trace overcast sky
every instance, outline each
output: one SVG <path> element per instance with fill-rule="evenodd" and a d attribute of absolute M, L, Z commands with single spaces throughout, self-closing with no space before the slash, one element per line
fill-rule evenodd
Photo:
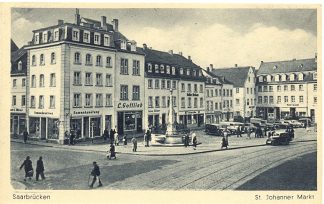
<path fill-rule="evenodd" d="M 266 61 L 289 60 L 295 58 L 313 58 L 317 49 L 316 45 L 317 37 L 317 22 L 315 9 L 195 9 L 80 9 L 80 16 L 100 20 L 100 16 L 107 16 L 108 22 L 115 18 L 119 19 L 119 29 L 129 40 L 135 40 L 140 48 L 144 42 L 154 49 L 165 51 L 172 50 L 176 53 L 182 52 L 184 56 L 190 55 L 194 62 L 204 68 L 214 63 L 214 67 L 230 67 L 236 64 L 243 66 L 251 65 L 258 68 L 261 60 Z M 32 30 L 56 24 L 58 19 L 62 19 L 66 22 L 74 22 L 75 9 L 25 9 L 13 8 L 12 13 L 12 38 L 20 48 L 32 39 Z"/>

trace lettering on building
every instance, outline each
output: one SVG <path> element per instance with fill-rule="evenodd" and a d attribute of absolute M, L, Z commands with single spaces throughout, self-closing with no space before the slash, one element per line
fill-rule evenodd
<path fill-rule="evenodd" d="M 141 103 L 132 102 L 130 103 L 125 103 L 127 102 L 121 103 L 122 102 L 118 103 L 117 108 L 122 109 L 128 108 L 126 109 L 134 108 L 142 108 L 143 106 L 143 104 Z"/>

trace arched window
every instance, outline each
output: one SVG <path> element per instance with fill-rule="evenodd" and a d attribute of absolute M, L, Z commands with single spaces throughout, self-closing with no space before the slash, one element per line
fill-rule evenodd
<path fill-rule="evenodd" d="M 40 57 L 40 65 L 44 65 L 45 63 L 44 54 L 41 54 Z"/>
<path fill-rule="evenodd" d="M 303 73 L 299 73 L 298 76 L 298 80 L 301 81 L 305 78 L 304 77 Z"/>
<path fill-rule="evenodd" d="M 148 66 L 148 72 L 152 72 L 152 64 L 149 63 Z"/>
<path fill-rule="evenodd" d="M 51 64 L 55 64 L 56 62 L 56 57 L 54 52 L 52 52 L 51 55 Z"/>
<path fill-rule="evenodd" d="M 77 51 L 74 55 L 74 63 L 79 64 L 81 64 L 81 54 L 78 52 Z"/>
<path fill-rule="evenodd" d="M 175 67 L 172 67 L 172 75 L 175 75 L 176 74 L 176 70 Z"/>
<path fill-rule="evenodd" d="M 284 73 L 281 77 L 282 82 L 283 81 L 286 81 L 287 79 L 287 75 L 285 74 Z"/>
<path fill-rule="evenodd" d="M 22 69 L 22 62 L 20 60 L 18 63 L 18 70 L 21 71 Z"/>
<path fill-rule="evenodd" d="M 159 67 L 156 63 L 155 68 L 155 73 L 159 73 Z"/>
<path fill-rule="evenodd" d="M 111 57 L 106 57 L 106 67 L 112 67 L 111 61 Z"/>
<path fill-rule="evenodd" d="M 267 75 L 267 82 L 271 82 L 272 78 L 272 76 L 271 75 Z"/>
<path fill-rule="evenodd" d="M 32 65 L 35 66 L 36 66 L 36 56 L 34 54 L 32 57 Z"/>
<path fill-rule="evenodd" d="M 280 81 L 280 75 L 278 73 L 275 77 L 275 81 L 278 82 Z"/>
<path fill-rule="evenodd" d="M 99 55 L 97 55 L 96 60 L 96 66 L 102 66 L 102 57 Z"/>
<path fill-rule="evenodd" d="M 180 75 L 183 75 L 183 68 L 180 68 Z"/>
<path fill-rule="evenodd" d="M 295 79 L 295 74 L 291 73 L 293 74 L 290 74 L 289 79 L 290 81 L 294 81 Z"/>
<path fill-rule="evenodd" d="M 86 65 L 92 65 L 92 58 L 91 54 L 86 54 Z"/>
<path fill-rule="evenodd" d="M 42 74 L 41 73 L 40 78 L 39 85 L 40 87 L 44 87 L 44 75 Z"/>
<path fill-rule="evenodd" d="M 164 73 L 164 65 L 160 65 L 160 73 Z"/>
<path fill-rule="evenodd" d="M 263 82 L 263 76 L 259 76 L 259 82 Z"/>
<path fill-rule="evenodd" d="M 167 74 L 171 74 L 170 66 L 168 64 L 166 67 L 166 72 Z"/>

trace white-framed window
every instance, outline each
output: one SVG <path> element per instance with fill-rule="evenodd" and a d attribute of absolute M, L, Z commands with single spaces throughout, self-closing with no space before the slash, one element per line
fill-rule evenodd
<path fill-rule="evenodd" d="M 299 73 L 298 76 L 298 80 L 300 81 L 304 80 L 304 74 L 303 73 Z"/>
<path fill-rule="evenodd" d="M 273 102 L 273 96 L 269 96 L 269 103 L 272 104 L 273 104 L 274 100 Z"/>
<path fill-rule="evenodd" d="M 90 32 L 88 31 L 84 31 L 83 36 L 83 42 L 88 43 L 90 43 Z"/>
<path fill-rule="evenodd" d="M 92 55 L 88 53 L 87 55 L 86 53 L 86 60 L 85 65 L 92 65 Z"/>
<path fill-rule="evenodd" d="M 279 85 L 277 85 L 277 92 L 281 92 L 281 86 Z"/>
<path fill-rule="evenodd" d="M 42 74 L 41 73 L 39 83 L 39 87 L 44 87 L 44 75 Z"/>
<path fill-rule="evenodd" d="M 31 62 L 32 66 L 36 66 L 36 56 L 34 55 L 32 55 L 32 61 Z"/>
<path fill-rule="evenodd" d="M 317 72 L 316 72 L 314 73 L 313 74 L 313 80 L 317 80 Z"/>
<path fill-rule="evenodd" d="M 198 108 L 198 98 L 194 98 L 194 108 Z"/>
<path fill-rule="evenodd" d="M 133 86 L 133 90 L 132 97 L 133 100 L 140 100 L 140 86 Z"/>
<path fill-rule="evenodd" d="M 112 105 L 112 94 L 106 94 L 106 105 L 107 107 L 111 107 Z"/>
<path fill-rule="evenodd" d="M 173 80 L 172 83 L 172 89 L 175 90 L 177 89 L 176 83 L 177 82 Z"/>
<path fill-rule="evenodd" d="M 169 65 L 167 65 L 166 68 L 166 74 L 171 74 L 171 70 Z"/>
<path fill-rule="evenodd" d="M 93 85 L 92 73 L 91 72 L 87 72 L 86 74 L 85 72 L 85 85 Z"/>
<path fill-rule="evenodd" d="M 284 91 L 288 91 L 288 85 L 284 85 Z"/>
<path fill-rule="evenodd" d="M 291 96 L 291 102 L 294 103 L 295 101 L 295 96 Z"/>
<path fill-rule="evenodd" d="M 81 72 L 74 72 L 74 76 L 73 85 L 81 85 Z"/>
<path fill-rule="evenodd" d="M 161 82 L 161 89 L 165 89 L 166 88 L 166 84 L 165 79 L 162 79 Z"/>
<path fill-rule="evenodd" d="M 99 55 L 97 55 L 96 58 L 96 66 L 102 66 L 102 57 Z"/>
<path fill-rule="evenodd" d="M 22 61 L 19 61 L 18 64 L 18 70 L 21 71 L 22 69 Z"/>
<path fill-rule="evenodd" d="M 163 95 L 161 99 L 162 101 L 162 107 L 165 108 L 166 106 L 166 97 L 164 96 Z"/>
<path fill-rule="evenodd" d="M 187 69 L 186 71 L 186 75 L 190 76 L 191 71 L 189 70 L 191 69 Z"/>
<path fill-rule="evenodd" d="M 112 78 L 110 74 L 106 74 L 106 86 L 112 86 Z"/>
<path fill-rule="evenodd" d="M 299 103 L 303 103 L 304 101 L 304 100 L 303 96 L 299 96 Z"/>
<path fill-rule="evenodd" d="M 48 34 L 46 30 L 45 32 L 44 30 L 42 39 L 43 43 L 47 43 L 48 39 Z"/>
<path fill-rule="evenodd" d="M 185 97 L 182 97 L 181 100 L 181 108 L 185 108 Z"/>
<path fill-rule="evenodd" d="M 181 83 L 181 92 L 185 92 L 185 84 L 183 83 Z"/>
<path fill-rule="evenodd" d="M 150 63 L 148 63 L 148 72 L 152 72 L 152 64 Z"/>
<path fill-rule="evenodd" d="M 40 65 L 45 65 L 45 59 L 44 54 L 41 54 L 40 57 Z"/>
<path fill-rule="evenodd" d="M 278 104 L 281 103 L 281 96 L 277 96 L 277 102 Z"/>
<path fill-rule="evenodd" d="M 36 101 L 35 96 L 31 96 L 31 101 L 30 108 L 35 108 L 36 106 Z"/>
<path fill-rule="evenodd" d="M 160 98 L 161 97 L 157 96 L 155 98 L 155 106 L 156 108 L 160 107 Z"/>
<path fill-rule="evenodd" d="M 153 88 L 153 84 L 152 79 L 148 79 L 148 88 L 151 89 Z"/>
<path fill-rule="evenodd" d="M 96 94 L 96 107 L 102 107 L 103 105 L 103 98 L 102 94 Z"/>
<path fill-rule="evenodd" d="M 294 81 L 295 79 L 295 73 L 294 75 L 293 73 L 289 75 L 289 79 L 290 81 Z"/>
<path fill-rule="evenodd" d="M 41 95 L 39 97 L 39 109 L 43 109 L 44 107 L 44 97 L 45 96 Z"/>
<path fill-rule="evenodd" d="M 299 86 L 299 91 L 303 91 L 304 89 L 303 85 L 301 83 Z"/>
<path fill-rule="evenodd" d="M 74 57 L 74 64 L 81 64 L 81 54 L 79 52 L 75 52 Z"/>
<path fill-rule="evenodd" d="M 183 75 L 183 68 L 180 68 L 180 75 Z"/>
<path fill-rule="evenodd" d="M 295 85 L 291 85 L 291 89 L 289 90 L 294 91 L 295 91 Z"/>
<path fill-rule="evenodd" d="M 271 75 L 267 75 L 267 82 L 271 82 L 272 76 Z"/>
<path fill-rule="evenodd" d="M 151 108 L 153 107 L 153 98 L 154 97 L 150 96 L 148 98 L 148 107 Z"/>
<path fill-rule="evenodd" d="M 160 73 L 164 73 L 165 72 L 164 67 L 164 65 L 160 65 Z"/>
<path fill-rule="evenodd" d="M 36 75 L 32 75 L 31 80 L 31 87 L 34 88 L 36 87 Z"/>
<path fill-rule="evenodd" d="M 175 67 L 172 67 L 172 75 L 175 75 L 176 74 L 176 70 Z"/>
<path fill-rule="evenodd" d="M 100 73 L 96 73 L 96 86 L 102 86 L 103 85 L 103 81 L 102 74 Z"/>
<path fill-rule="evenodd" d="M 34 39 L 35 44 L 39 44 L 39 33 L 35 33 L 35 41 Z"/>
<path fill-rule="evenodd" d="M 167 80 L 167 89 L 170 89 L 171 87 L 171 81 L 169 80 Z"/>
<path fill-rule="evenodd" d="M 120 85 L 120 100 L 128 100 L 128 85 Z"/>
<path fill-rule="evenodd" d="M 122 50 L 126 50 L 127 46 L 127 42 L 125 40 L 121 40 L 121 48 Z"/>
<path fill-rule="evenodd" d="M 14 94 L 12 97 L 12 106 L 16 106 L 16 100 L 17 102 L 16 97 Z"/>
<path fill-rule="evenodd" d="M 92 106 L 93 101 L 92 94 L 90 93 L 86 93 L 85 96 L 85 107 L 92 107 L 93 105 Z"/>
<path fill-rule="evenodd" d="M 160 88 L 159 83 L 159 79 L 155 79 L 155 89 L 159 89 Z"/>
<path fill-rule="evenodd" d="M 50 87 L 55 87 L 56 85 L 56 78 L 55 73 L 51 73 L 50 76 Z"/>
<path fill-rule="evenodd" d="M 120 74 L 124 75 L 128 75 L 128 59 L 121 58 L 121 62 L 120 67 L 121 65 L 120 70 Z"/>
<path fill-rule="evenodd" d="M 51 64 L 55 64 L 56 62 L 56 56 L 54 52 L 52 52 L 51 55 Z"/>
<path fill-rule="evenodd" d="M 74 93 L 73 98 L 73 107 L 81 107 L 82 103 L 81 104 L 82 100 L 81 102 L 82 97 L 81 99 L 81 94 L 79 93 Z"/>
<path fill-rule="evenodd" d="M 107 68 L 111 68 L 112 67 L 112 63 L 111 58 L 109 55 L 107 58 L 106 56 L 106 66 Z"/>
<path fill-rule="evenodd" d="M 317 104 L 317 97 L 314 97 L 313 100 L 314 104 Z"/>
<path fill-rule="evenodd" d="M 75 41 L 79 41 L 79 37 L 80 33 L 78 29 L 73 29 L 72 32 L 72 40 Z"/>
<path fill-rule="evenodd" d="M 25 87 L 26 85 L 26 79 L 24 77 L 22 80 L 22 87 Z"/>
<path fill-rule="evenodd" d="M 59 29 L 55 29 L 54 32 L 54 41 L 58 41 L 59 39 Z"/>
<path fill-rule="evenodd" d="M 99 45 L 100 45 L 100 34 L 99 33 L 95 33 L 94 36 L 94 44 Z"/>
<path fill-rule="evenodd" d="M 50 108 L 53 108 L 51 109 L 55 108 L 55 96 L 54 95 L 50 95 Z"/>
<path fill-rule="evenodd" d="M 159 73 L 159 67 L 156 63 L 155 66 L 154 72 L 156 73 Z"/>
<path fill-rule="evenodd" d="M 21 100 L 21 106 L 24 107 L 26 106 L 26 96 L 24 95 L 22 95 Z"/>
<path fill-rule="evenodd" d="M 110 46 L 110 36 L 105 34 L 104 37 L 104 46 Z"/>
<path fill-rule="evenodd" d="M 263 76 L 259 76 L 258 80 L 259 78 L 259 82 L 263 82 Z"/>
<path fill-rule="evenodd" d="M 284 102 L 286 103 L 290 102 L 288 100 L 288 96 L 284 96 Z"/>
<path fill-rule="evenodd" d="M 17 79 L 13 79 L 12 87 L 15 88 L 17 87 Z"/>
<path fill-rule="evenodd" d="M 187 84 L 187 92 L 191 92 L 192 91 L 191 86 L 191 84 Z"/>
<path fill-rule="evenodd" d="M 131 74 L 136 75 L 140 75 L 140 61 L 138 60 L 133 60 L 133 73 Z"/>

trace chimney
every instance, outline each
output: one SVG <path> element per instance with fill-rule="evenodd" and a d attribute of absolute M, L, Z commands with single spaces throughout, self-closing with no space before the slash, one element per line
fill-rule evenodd
<path fill-rule="evenodd" d="M 143 49 L 146 50 L 147 48 L 147 44 L 144 43 L 143 45 Z"/>
<path fill-rule="evenodd" d="M 107 23 L 106 22 L 106 16 L 101 16 L 101 28 L 105 28 Z"/>
<path fill-rule="evenodd" d="M 207 72 L 210 72 L 210 68 L 208 66 L 207 68 Z"/>
<path fill-rule="evenodd" d="M 115 32 L 118 32 L 118 19 L 113 19 L 112 22 L 113 28 Z"/>
<path fill-rule="evenodd" d="M 192 61 L 191 60 L 191 56 L 188 56 L 188 60 Z"/>
<path fill-rule="evenodd" d="M 178 52 L 180 53 L 178 54 L 182 56 L 182 52 Z"/>
<path fill-rule="evenodd" d="M 213 64 L 210 64 L 211 71 L 213 68 Z"/>
<path fill-rule="evenodd" d="M 169 50 L 168 53 L 171 55 L 173 55 L 173 50 Z"/>
<path fill-rule="evenodd" d="M 236 65 L 235 63 L 235 67 L 238 67 L 237 63 Z"/>
<path fill-rule="evenodd" d="M 60 25 L 64 24 L 64 21 L 62 20 L 58 20 L 58 25 Z"/>
<path fill-rule="evenodd" d="M 263 61 L 261 61 L 261 64 L 263 64 Z"/>
<path fill-rule="evenodd" d="M 76 9 L 75 19 L 75 23 L 76 25 L 80 25 L 80 23 L 81 19 L 80 21 L 79 9 Z"/>

